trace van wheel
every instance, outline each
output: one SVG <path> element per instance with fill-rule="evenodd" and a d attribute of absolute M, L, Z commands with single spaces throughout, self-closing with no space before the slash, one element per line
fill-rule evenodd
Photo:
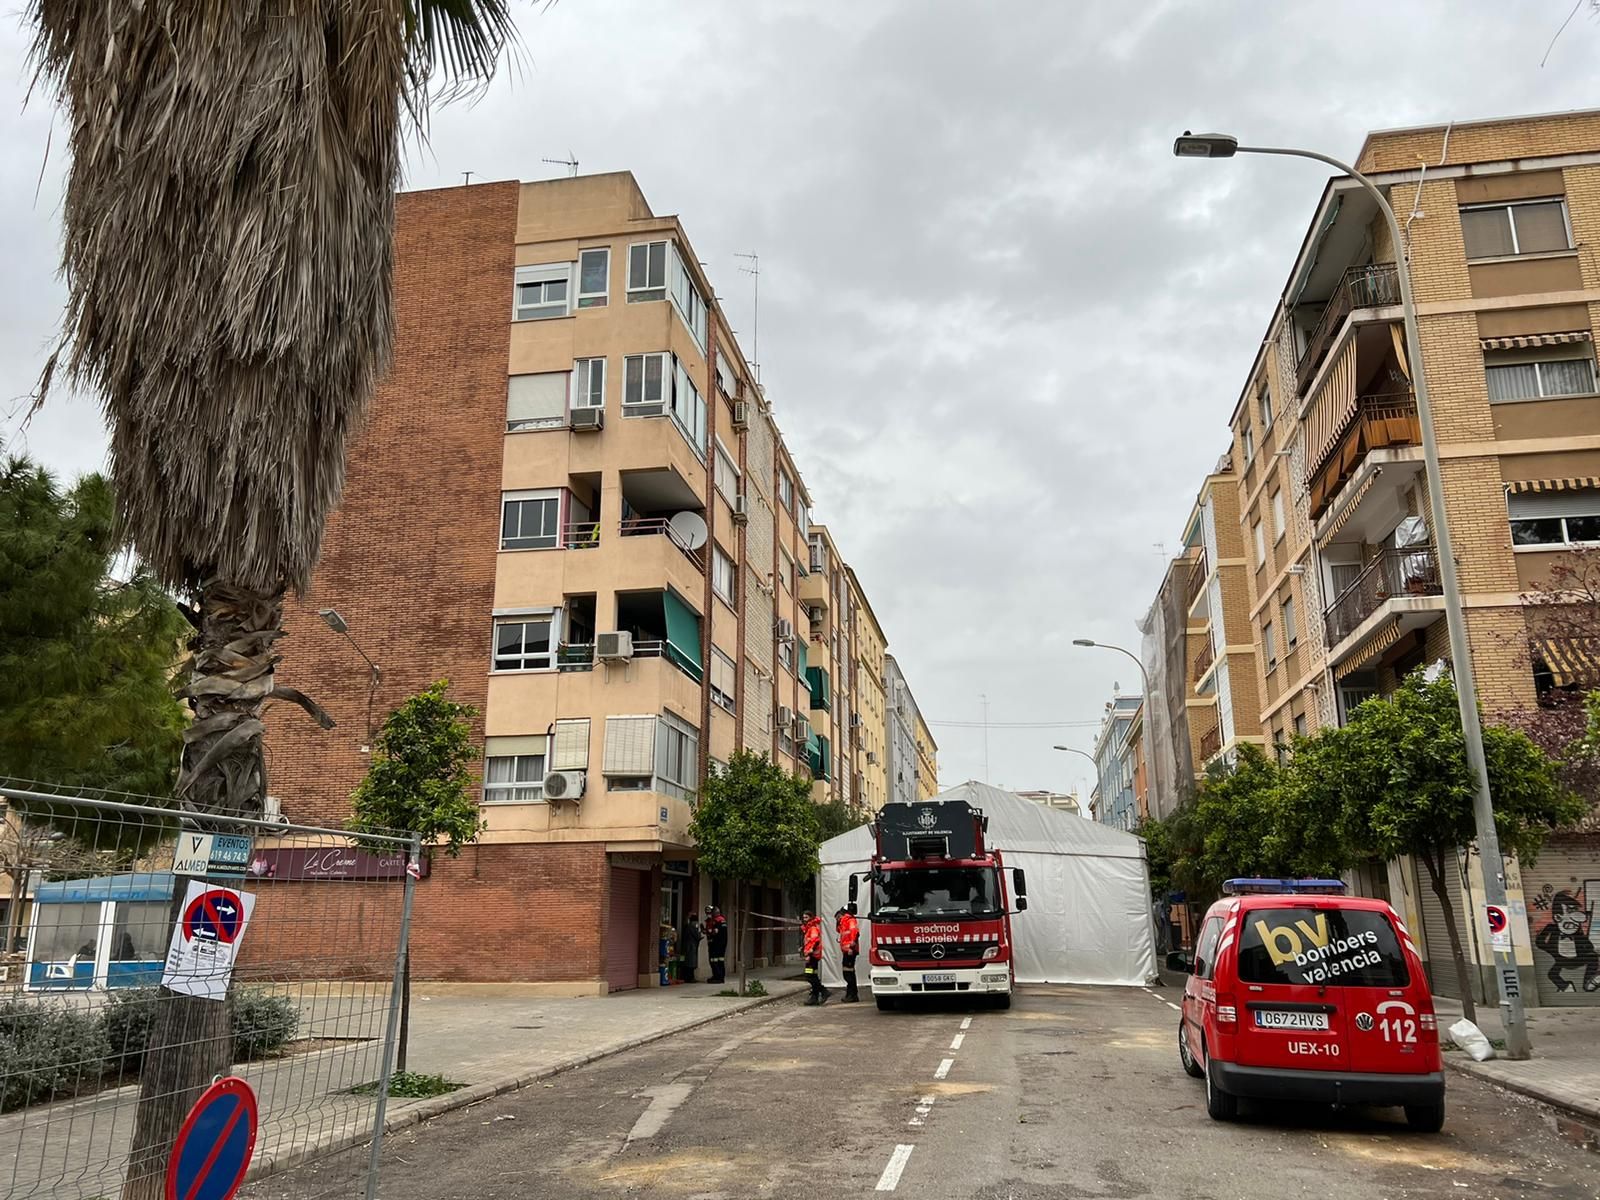
<path fill-rule="evenodd" d="M 1424 1133 L 1438 1133 L 1442 1128 L 1445 1116 L 1445 1108 L 1442 1100 L 1435 1104 L 1405 1106 L 1404 1110 L 1407 1122 L 1411 1129 Z"/>
<path fill-rule="evenodd" d="M 1195 1060 L 1187 1044 L 1186 1029 L 1186 1023 L 1181 1017 L 1178 1029 L 1178 1041 L 1180 1060 L 1186 1074 L 1193 1078 L 1204 1078 L 1205 1072 Z"/>
<path fill-rule="evenodd" d="M 1213 1119 L 1220 1121 L 1232 1121 L 1238 1117 L 1238 1098 L 1217 1087 L 1208 1066 L 1204 1073 L 1206 1084 L 1206 1098 L 1208 1115 Z"/>
<path fill-rule="evenodd" d="M 895 1006 L 895 998 L 887 996 L 877 996 L 875 999 L 878 1010 L 883 1012 L 892 1011 Z"/>

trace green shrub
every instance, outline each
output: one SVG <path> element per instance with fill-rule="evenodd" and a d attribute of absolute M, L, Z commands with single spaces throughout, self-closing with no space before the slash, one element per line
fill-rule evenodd
<path fill-rule="evenodd" d="M 68 1003 L 11 1000 L 0 1002 L 0 1112 L 77 1094 L 80 1090 L 99 1086 L 110 1052 L 103 1024 L 96 1015 Z"/>
<path fill-rule="evenodd" d="M 299 1027 L 300 1013 L 297 1004 L 289 997 L 265 991 L 241 989 L 233 994 L 231 1013 L 235 1061 L 244 1061 L 279 1051 L 293 1038 Z"/>
<path fill-rule="evenodd" d="M 101 1015 L 110 1051 L 109 1070 L 120 1073 L 133 1073 L 139 1071 L 158 1011 L 159 990 L 155 988 L 118 989 L 109 993 L 107 1004 Z"/>

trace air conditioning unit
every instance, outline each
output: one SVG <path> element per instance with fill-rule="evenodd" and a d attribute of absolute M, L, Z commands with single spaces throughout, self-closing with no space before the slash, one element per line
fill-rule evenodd
<path fill-rule="evenodd" d="M 742 493 L 734 497 L 732 504 L 732 514 L 734 522 L 742 525 L 748 522 L 750 509 L 748 497 Z"/>
<path fill-rule="evenodd" d="M 604 409 L 599 407 L 583 407 L 571 409 L 570 418 L 570 428 L 574 431 L 598 431 L 604 428 Z"/>
<path fill-rule="evenodd" d="M 735 430 L 742 430 L 748 428 L 750 403 L 742 400 L 734 402 L 733 407 L 732 425 Z"/>
<path fill-rule="evenodd" d="M 546 773 L 543 783 L 543 795 L 546 800 L 565 800 L 576 801 L 583 795 L 586 783 L 585 773 L 579 771 L 559 771 Z"/>
<path fill-rule="evenodd" d="M 786 618 L 777 618 L 775 628 L 777 639 L 781 642 L 792 642 L 794 638 L 794 628 L 792 622 Z"/>
<path fill-rule="evenodd" d="M 808 718 L 802 714 L 796 714 L 793 723 L 793 735 L 797 741 L 807 741 L 811 732 Z"/>
<path fill-rule="evenodd" d="M 268 795 L 263 799 L 263 811 L 262 820 L 269 823 L 284 825 L 288 824 L 288 819 L 283 813 L 280 797 Z"/>
<path fill-rule="evenodd" d="M 866 760 L 869 766 L 877 764 L 878 760 L 876 752 L 869 750 L 866 755 Z"/>
<path fill-rule="evenodd" d="M 633 656 L 632 634 L 626 631 L 596 633 L 595 647 L 596 657 L 602 662 L 629 661 Z"/>
<path fill-rule="evenodd" d="M 853 729 L 858 728 L 863 724 L 862 719 L 858 713 L 851 713 L 849 725 Z"/>
<path fill-rule="evenodd" d="M 788 728 L 792 729 L 795 715 L 794 710 L 786 706 L 779 706 L 776 711 L 775 724 L 779 729 Z"/>

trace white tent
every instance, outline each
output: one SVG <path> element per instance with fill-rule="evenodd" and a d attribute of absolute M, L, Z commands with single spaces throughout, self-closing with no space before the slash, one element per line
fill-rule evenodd
<path fill-rule="evenodd" d="M 1025 870 L 1029 908 L 1011 918 L 1019 982 L 1143 985 L 1156 973 L 1151 897 L 1142 841 L 1134 836 L 981 783 L 968 782 L 943 792 L 938 799 L 962 799 L 984 811 L 989 820 L 987 845 L 1001 850 L 1006 867 Z M 819 904 L 829 938 L 829 953 L 824 956 L 823 976 L 830 985 L 838 983 L 838 953 L 830 915 L 848 901 L 848 875 L 869 870 L 874 841 L 869 826 L 861 826 L 825 842 L 820 849 Z M 871 928 L 861 904 L 862 948 L 869 943 Z M 870 977 L 864 953 L 857 971 L 864 986 Z"/>

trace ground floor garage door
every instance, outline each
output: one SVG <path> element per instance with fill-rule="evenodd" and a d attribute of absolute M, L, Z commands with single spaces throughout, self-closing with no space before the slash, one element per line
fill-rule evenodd
<path fill-rule="evenodd" d="M 1434 890 L 1426 867 L 1418 861 L 1416 872 L 1430 986 L 1435 994 L 1460 1000 L 1460 991 L 1441 905 Z M 1456 918 L 1457 931 L 1469 964 L 1469 977 L 1476 985 L 1475 1000 L 1487 1003 L 1477 967 L 1472 965 L 1475 931 L 1467 925 L 1463 910 L 1463 890 L 1461 873 L 1464 855 L 1458 853 L 1445 856 L 1445 883 Z"/>
<path fill-rule="evenodd" d="M 1522 875 L 1529 931 L 1533 944 L 1534 980 L 1540 1005 L 1558 1006 L 1600 1006 L 1600 952 L 1596 949 L 1594 918 L 1600 906 L 1600 835 L 1563 835 L 1549 838 L 1532 867 L 1524 867 Z"/>
<path fill-rule="evenodd" d="M 606 976 L 610 992 L 638 987 L 639 916 L 643 883 L 649 877 L 645 873 L 613 866 L 610 870 L 609 906 L 605 952 Z"/>

